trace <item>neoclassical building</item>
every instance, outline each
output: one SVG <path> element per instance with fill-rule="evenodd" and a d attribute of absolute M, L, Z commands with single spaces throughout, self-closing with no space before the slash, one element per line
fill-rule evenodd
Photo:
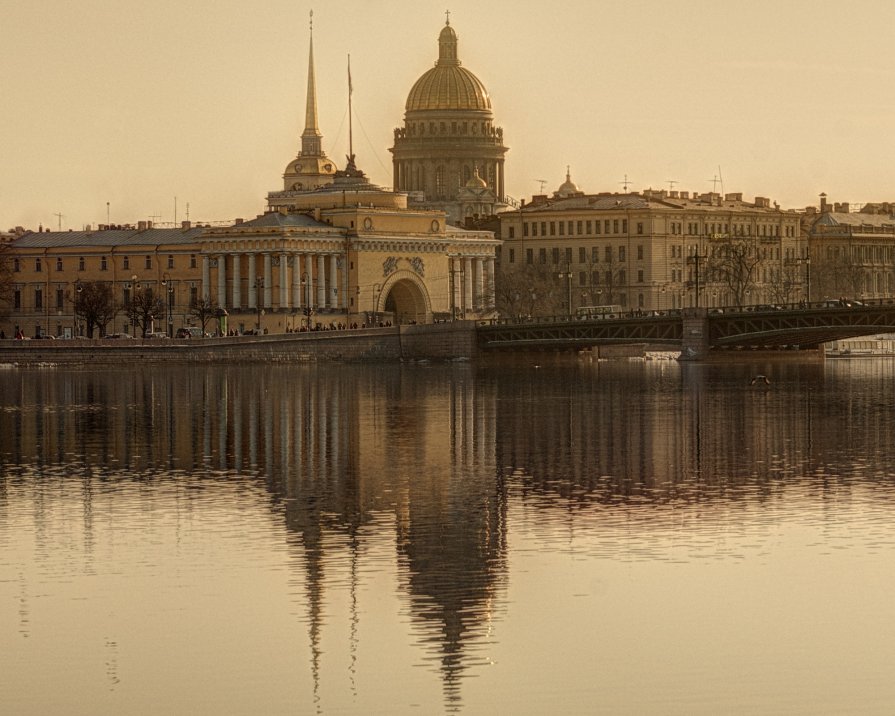
<path fill-rule="evenodd" d="M 503 129 L 495 126 L 490 96 L 480 79 L 461 64 L 458 51 L 458 36 L 448 22 L 439 34 L 439 56 L 435 66 L 424 73 L 411 88 L 405 105 L 404 126 L 394 130 L 393 163 L 394 190 L 409 193 L 412 206 L 444 210 L 451 224 L 461 224 L 468 218 L 495 214 L 506 207 L 505 189 Z"/>
<path fill-rule="evenodd" d="M 144 221 L 135 226 L 101 227 L 78 232 L 22 231 L 8 238 L 11 285 L 7 305 L 0 305 L 0 328 L 10 337 L 17 327 L 30 337 L 42 333 L 60 336 L 82 333 L 74 308 L 77 287 L 87 281 L 109 282 L 116 301 L 124 306 L 137 292 L 150 288 L 165 300 L 167 320 L 156 321 L 156 330 L 170 332 L 195 322 L 190 306 L 204 301 L 228 312 L 228 330 L 282 332 L 302 327 L 485 318 L 493 315 L 496 241 L 492 232 L 465 230 L 448 225 L 445 212 L 437 208 L 409 208 L 407 193 L 388 191 L 369 182 L 351 155 L 342 171 L 326 156 L 318 123 L 313 48 L 310 44 L 305 124 L 299 154 L 287 163 L 282 188 L 267 194 L 267 211 L 253 219 L 223 226 L 185 224 L 165 229 Z M 106 328 L 108 332 L 129 332 L 124 309 Z"/>

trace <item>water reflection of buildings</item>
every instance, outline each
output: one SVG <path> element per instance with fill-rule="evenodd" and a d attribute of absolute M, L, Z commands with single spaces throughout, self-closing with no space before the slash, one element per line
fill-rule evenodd
<path fill-rule="evenodd" d="M 35 371 L 4 375 L 0 414 L 0 464 L 31 465 L 36 473 L 53 465 L 81 477 L 89 494 L 93 479 L 171 480 L 183 477 L 232 481 L 236 490 L 263 488 L 287 529 L 295 591 L 304 605 L 315 691 L 319 686 L 328 594 L 349 563 L 350 603 L 356 605 L 359 555 L 368 531 L 393 526 L 396 572 L 409 601 L 416 632 L 428 656 L 440 666 L 446 703 L 459 703 L 459 683 L 477 638 L 487 631 L 497 595 L 505 580 L 505 493 L 493 458 L 496 432 L 495 384 L 477 379 L 472 368 L 463 365 L 447 371 L 394 366 L 309 366 L 215 369 L 185 367 L 161 371 L 153 367 L 103 372 Z M 358 615 L 352 605 L 351 631 L 356 635 Z M 354 660 L 356 644 L 348 645 Z"/>

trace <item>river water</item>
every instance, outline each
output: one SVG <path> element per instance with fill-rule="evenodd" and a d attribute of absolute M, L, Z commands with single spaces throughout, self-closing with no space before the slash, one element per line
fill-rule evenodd
<path fill-rule="evenodd" d="M 895 706 L 895 624 L 890 607 L 895 588 L 893 360 L 697 365 L 672 362 L 583 362 L 525 358 L 493 366 L 455 365 L 166 368 L 137 365 L 105 370 L 1 370 L 0 380 L 0 712 L 19 715 L 186 714 L 889 714 Z M 771 385 L 749 386 L 756 373 L 769 375 Z"/>

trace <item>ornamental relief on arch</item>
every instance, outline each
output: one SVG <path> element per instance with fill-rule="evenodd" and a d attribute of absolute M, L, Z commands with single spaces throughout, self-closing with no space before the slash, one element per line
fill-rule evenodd
<path fill-rule="evenodd" d="M 386 278 L 401 268 L 408 268 L 421 277 L 425 278 L 425 267 L 424 260 L 420 256 L 410 257 L 400 257 L 390 256 L 383 261 L 383 277 Z"/>

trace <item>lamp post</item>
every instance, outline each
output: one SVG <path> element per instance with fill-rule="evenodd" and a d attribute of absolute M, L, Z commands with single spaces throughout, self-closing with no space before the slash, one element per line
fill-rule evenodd
<path fill-rule="evenodd" d="M 378 283 L 373 286 L 374 301 L 373 299 L 373 323 L 374 327 L 378 327 L 378 304 L 381 293 L 382 285 Z"/>
<path fill-rule="evenodd" d="M 81 296 L 83 289 L 83 287 L 80 279 L 78 278 L 75 284 L 75 289 L 76 293 L 73 310 L 74 328 L 75 336 L 80 336 L 80 318 L 79 318 L 81 311 Z"/>
<path fill-rule="evenodd" d="M 309 333 L 311 329 L 311 317 L 313 313 L 313 309 L 311 305 L 312 283 L 310 273 L 304 272 L 301 275 L 301 284 L 304 286 L 305 300 L 303 308 L 303 312 L 306 317 L 306 328 Z"/>
<path fill-rule="evenodd" d="M 572 273 L 568 266 L 567 267 L 566 271 L 559 272 L 558 275 L 559 279 L 565 278 L 567 282 L 567 315 L 572 316 L 572 306 L 571 295 L 572 297 L 571 285 Z"/>
<path fill-rule="evenodd" d="M 132 284 L 131 285 L 131 296 L 132 318 L 132 331 L 133 337 L 136 337 L 137 329 L 137 302 L 136 298 L 137 286 L 137 275 L 133 274 L 131 277 Z"/>
<path fill-rule="evenodd" d="M 167 334 L 168 338 L 173 338 L 173 312 L 174 286 L 169 274 L 165 271 L 161 284 L 165 291 L 165 309 L 167 317 Z"/>
<path fill-rule="evenodd" d="M 257 312 L 256 329 L 256 334 L 261 335 L 261 319 L 264 314 L 263 307 L 263 299 L 259 300 L 258 296 L 262 294 L 262 290 L 264 286 L 264 279 L 261 277 L 257 277 L 254 282 L 256 298 L 256 308 Z"/>
<path fill-rule="evenodd" d="M 700 255 L 698 252 L 698 246 L 693 246 L 693 253 L 687 257 L 687 264 L 694 265 L 695 291 L 695 308 L 699 307 L 700 282 L 699 275 L 699 269 L 700 261 L 707 259 L 708 255 Z"/>

